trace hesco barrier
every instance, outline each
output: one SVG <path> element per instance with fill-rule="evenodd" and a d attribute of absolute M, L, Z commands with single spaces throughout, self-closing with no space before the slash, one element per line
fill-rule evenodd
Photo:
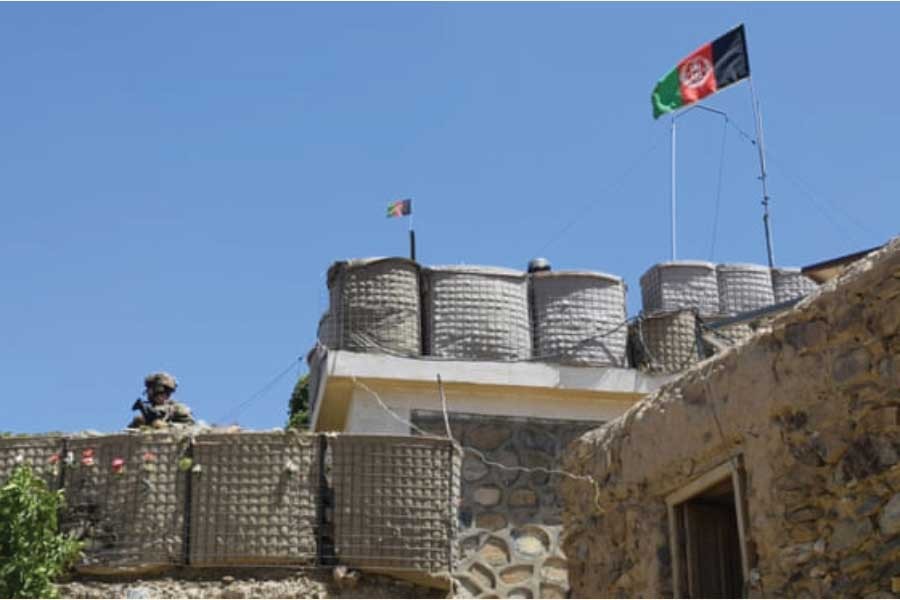
<path fill-rule="evenodd" d="M 111 574 L 187 565 L 199 567 L 351 564 L 376 569 L 414 570 L 431 574 L 450 571 L 460 489 L 458 454 L 448 439 L 310 434 L 289 431 L 218 434 L 158 433 L 117 435 L 80 438 L 25 437 L 0 440 L 0 486 L 20 463 L 31 467 L 46 479 L 49 489 L 65 488 L 66 504 L 60 519 L 61 529 L 85 541 L 85 552 L 76 569 L 91 574 Z"/>
<path fill-rule="evenodd" d="M 334 550 L 341 562 L 360 567 L 375 567 L 436 573 L 449 571 L 454 559 L 459 489 L 460 455 L 446 438 L 384 436 L 342 436 L 328 439 L 331 456 L 331 482 L 334 493 Z"/>
<path fill-rule="evenodd" d="M 178 564 L 183 554 L 184 526 L 185 481 L 178 471 L 179 457 L 187 450 L 188 440 L 165 434 L 124 435 L 71 439 L 65 440 L 64 487 L 66 494 L 66 505 L 61 517 L 61 530 L 79 536 L 85 543 L 84 555 L 77 568 L 85 572 L 100 572 L 123 567 L 158 567 Z"/>
<path fill-rule="evenodd" d="M 532 336 L 527 276 L 524 272 L 503 268 L 460 265 L 456 266 L 436 266 L 423 269 L 423 279 L 425 283 L 424 301 L 425 343 L 426 353 L 436 357 L 466 360 L 527 360 L 532 358 Z"/>
<path fill-rule="evenodd" d="M 702 315 L 713 315 L 719 312 L 719 294 L 715 264 L 702 261 L 670 261 L 655 265 L 645 272 L 640 279 L 644 312 L 651 313 L 684 309 L 694 309 Z"/>
<path fill-rule="evenodd" d="M 211 434 L 198 436 L 194 442 L 191 473 L 190 542 L 189 561 L 192 566 L 218 566 L 254 564 L 279 565 L 308 564 L 317 558 L 316 534 L 318 499 L 318 450 L 315 436 L 286 433 Z"/>
<path fill-rule="evenodd" d="M 768 268 L 760 265 L 748 264 L 719 264 L 716 269 L 719 298 L 719 312 L 723 315 L 733 315 L 762 308 L 774 304 L 775 300 L 771 274 Z"/>
<path fill-rule="evenodd" d="M 18 464 L 28 465 L 33 472 L 43 479 L 50 489 L 57 489 L 61 472 L 63 453 L 63 437 L 42 436 L 40 437 L 24 437 L 4 438 L 0 439 L 0 484 L 6 481 Z"/>
<path fill-rule="evenodd" d="M 534 273 L 531 278 L 531 290 L 533 317 L 535 358 L 558 361 L 562 363 L 583 366 L 627 366 L 626 351 L 627 340 L 625 286 L 620 278 L 602 273 L 571 271 Z"/>
<path fill-rule="evenodd" d="M 629 331 L 631 342 L 634 364 L 653 372 L 674 373 L 679 372 L 698 362 L 700 358 L 697 324 L 697 317 L 694 311 L 688 310 L 658 313 L 648 316 L 643 316 L 634 322 Z"/>
<path fill-rule="evenodd" d="M 406 258 L 372 258 L 337 262 L 330 267 L 327 275 L 330 300 L 329 311 L 321 318 L 318 337 L 329 348 L 358 351 L 385 352 L 417 357 L 422 354 L 420 287 L 420 270 L 418 264 Z"/>
<path fill-rule="evenodd" d="M 774 298 L 776 303 L 780 303 L 804 296 L 816 290 L 818 286 L 815 281 L 802 274 L 799 268 L 776 268 L 772 270 L 772 279 L 774 291 Z"/>

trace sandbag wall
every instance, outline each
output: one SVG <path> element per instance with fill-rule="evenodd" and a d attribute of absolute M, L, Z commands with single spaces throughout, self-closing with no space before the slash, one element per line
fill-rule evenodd
<path fill-rule="evenodd" d="M 0 439 L 0 486 L 18 465 L 25 464 L 46 481 L 50 490 L 65 489 L 66 504 L 60 515 L 60 529 L 86 542 L 77 571 L 99 575 L 156 570 L 170 567 L 289 566 L 359 562 L 360 566 L 436 572 L 449 570 L 459 494 L 459 463 L 451 442 L 442 438 L 394 438 L 382 436 L 311 435 L 290 431 L 184 435 L 166 433 L 117 435 L 79 438 L 35 437 Z M 359 515 L 378 517 L 362 529 L 357 527 Z"/>

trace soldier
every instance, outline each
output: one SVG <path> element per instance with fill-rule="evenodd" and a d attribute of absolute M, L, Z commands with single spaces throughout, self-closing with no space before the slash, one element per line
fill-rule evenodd
<path fill-rule="evenodd" d="M 145 379 L 145 394 L 149 400 L 143 402 L 140 398 L 132 405 L 132 410 L 138 410 L 142 413 L 135 417 L 130 424 L 129 428 L 138 428 L 144 426 L 148 426 L 156 428 L 164 428 L 172 424 L 193 424 L 194 420 L 190 409 L 184 404 L 175 401 L 170 397 L 177 387 L 177 382 L 173 376 L 164 372 L 158 372 L 148 375 Z"/>

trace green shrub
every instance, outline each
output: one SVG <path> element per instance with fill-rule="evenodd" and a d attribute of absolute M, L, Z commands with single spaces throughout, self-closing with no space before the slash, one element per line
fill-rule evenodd
<path fill-rule="evenodd" d="M 288 418 L 287 429 L 308 429 L 311 416 L 310 412 L 309 391 L 309 375 L 305 374 L 299 378 L 293 390 L 289 403 Z"/>
<path fill-rule="evenodd" d="M 81 542 L 58 533 L 57 514 L 63 502 L 63 492 L 50 492 L 43 481 L 34 475 L 28 466 L 18 466 L 0 490 L 0 598 L 57 598 L 57 591 L 52 582 L 70 566 L 81 552 Z"/>

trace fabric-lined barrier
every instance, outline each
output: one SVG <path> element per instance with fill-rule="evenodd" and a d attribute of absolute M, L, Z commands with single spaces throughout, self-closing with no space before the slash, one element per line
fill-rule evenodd
<path fill-rule="evenodd" d="M 179 461 L 188 446 L 188 440 L 167 434 L 121 435 L 66 440 L 65 445 L 67 456 L 64 467 L 65 508 L 62 514 L 61 529 L 85 541 L 84 555 L 77 566 L 80 571 L 93 572 L 126 567 L 145 567 L 179 565 L 183 553 L 184 531 L 185 475 L 179 471 Z"/>
<path fill-rule="evenodd" d="M 339 562 L 355 566 L 411 570 L 433 573 L 450 571 L 453 560 L 453 542 L 456 536 L 460 462 L 459 455 L 449 440 L 442 438 L 387 436 L 342 436 L 329 438 L 330 468 L 329 477 L 334 494 L 334 533 L 335 553 Z"/>
<path fill-rule="evenodd" d="M 293 432 L 279 433 L 208 434 L 198 436 L 194 442 L 191 473 L 190 564 L 194 566 L 216 566 L 258 564 L 275 565 L 309 564 L 317 559 L 316 529 L 318 494 L 316 437 Z"/>

